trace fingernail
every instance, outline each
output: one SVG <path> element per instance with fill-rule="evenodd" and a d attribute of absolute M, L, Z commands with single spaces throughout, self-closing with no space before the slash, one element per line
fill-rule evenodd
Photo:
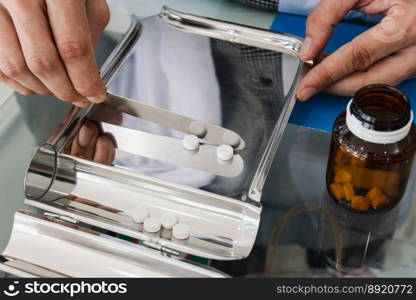
<path fill-rule="evenodd" d="M 298 97 L 300 101 L 305 101 L 307 100 L 311 97 L 316 93 L 316 88 L 310 87 L 311 88 L 306 88 L 302 90 L 298 93 Z"/>
<path fill-rule="evenodd" d="M 85 147 L 88 146 L 91 141 L 93 137 L 93 133 L 89 127 L 87 126 L 82 126 L 79 133 L 78 138 L 78 142 L 81 147 Z"/>
<path fill-rule="evenodd" d="M 102 95 L 98 96 L 94 96 L 88 97 L 86 98 L 91 102 L 96 103 L 100 103 L 104 101 L 106 97 L 106 95 Z"/>
<path fill-rule="evenodd" d="M 78 107 L 83 108 L 87 107 L 89 104 L 89 102 L 84 101 L 81 101 L 73 103 L 74 105 Z"/>
<path fill-rule="evenodd" d="M 307 60 L 309 59 L 308 56 L 312 40 L 310 37 L 306 37 L 302 46 L 299 54 L 302 60 Z"/>

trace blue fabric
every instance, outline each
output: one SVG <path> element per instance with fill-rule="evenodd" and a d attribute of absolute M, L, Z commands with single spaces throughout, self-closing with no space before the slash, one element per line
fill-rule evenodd
<path fill-rule="evenodd" d="M 332 130 L 332 125 L 337 115 L 345 109 L 346 105 L 350 98 L 331 95 L 318 94 L 308 101 L 302 103 L 298 102 L 295 107 L 290 120 L 291 123 L 329 132 Z M 368 29 L 371 26 L 345 21 L 336 26 L 333 35 L 325 49 L 328 52 L 333 52 L 342 45 L 352 40 L 354 37 Z M 278 13 L 271 27 L 271 30 L 288 33 L 304 37 L 306 17 L 287 14 L 282 13 Z M 408 95 L 411 101 L 414 113 L 416 114 L 416 79 L 412 79 L 401 84 L 397 87 Z"/>

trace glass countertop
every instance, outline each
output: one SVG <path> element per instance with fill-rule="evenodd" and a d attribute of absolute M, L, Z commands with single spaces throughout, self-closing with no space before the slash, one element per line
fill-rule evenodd
<path fill-rule="evenodd" d="M 415 164 L 406 192 L 399 205 L 397 220 L 394 225 L 394 234 L 388 239 L 383 240 L 377 251 L 377 261 L 372 265 L 355 268 L 343 273 L 336 271 L 326 263 L 319 251 L 318 242 L 320 215 L 320 204 L 326 193 L 325 180 L 326 166 L 330 143 L 330 134 L 296 125 L 289 124 L 285 132 L 266 184 L 262 200 L 263 207 L 260 228 L 254 248 L 249 257 L 243 261 L 227 262 L 212 261 L 213 266 L 233 276 L 254 277 L 407 277 L 416 278 L 416 207 L 414 199 L 416 195 L 415 184 Z"/>

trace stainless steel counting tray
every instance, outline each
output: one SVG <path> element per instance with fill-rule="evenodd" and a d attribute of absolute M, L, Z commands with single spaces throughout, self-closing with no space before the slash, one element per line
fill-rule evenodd
<path fill-rule="evenodd" d="M 28 169 L 25 183 L 26 203 L 41 210 L 44 214 L 38 215 L 24 211 L 16 213 L 15 225 L 9 245 L 3 254 L 2 268 L 18 270 L 20 275 L 51 276 L 173 276 L 224 276 L 219 273 L 190 263 L 180 258 L 188 254 L 219 260 L 241 259 L 249 255 L 258 232 L 261 210 L 261 194 L 268 170 L 295 102 L 295 88 L 304 71 L 304 65 L 297 56 L 303 40 L 296 37 L 186 14 L 165 7 L 159 16 L 135 21 L 123 39 L 104 64 L 101 73 L 110 93 L 105 103 L 81 109 L 74 107 L 44 145 L 36 151 Z M 145 231 L 139 217 L 144 210 L 157 219 L 167 212 L 176 215 L 179 223 L 189 226 L 189 238 L 164 237 Z M 93 267 L 93 272 L 84 267 L 70 271 L 58 260 L 40 255 L 43 246 L 50 252 L 61 251 L 70 253 L 86 264 L 81 248 L 89 255 L 99 248 L 101 262 L 107 260 L 117 271 Z M 20 249 L 22 238 L 28 239 L 32 225 L 40 242 L 36 247 L 35 255 Z M 123 263 L 118 268 L 112 260 L 114 256 L 135 261 L 141 266 L 123 274 Z M 199 148 L 193 151 L 184 148 L 184 137 L 191 134 L 199 137 Z M 221 144 L 231 145 L 232 153 L 230 160 L 218 159 Z M 132 242 L 108 237 L 115 234 L 127 236 Z M 47 243 L 52 237 L 60 242 Z"/>

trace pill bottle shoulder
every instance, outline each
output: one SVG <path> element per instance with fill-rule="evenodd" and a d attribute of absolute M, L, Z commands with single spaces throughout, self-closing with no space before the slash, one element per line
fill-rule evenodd
<path fill-rule="evenodd" d="M 346 123 L 346 114 L 345 111 L 339 115 L 334 123 L 332 134 L 332 144 L 341 148 L 346 152 L 358 157 L 362 157 L 374 161 L 388 161 L 391 163 L 395 161 L 401 161 L 411 156 L 416 151 L 416 126 L 413 125 L 407 137 L 395 143 L 387 144 L 377 144 L 366 141 L 354 135 L 349 129 Z"/>

